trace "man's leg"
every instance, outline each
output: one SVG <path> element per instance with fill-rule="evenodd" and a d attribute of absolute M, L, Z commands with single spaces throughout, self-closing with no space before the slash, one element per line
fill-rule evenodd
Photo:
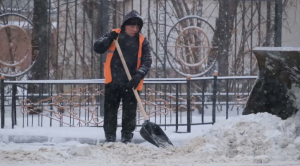
<path fill-rule="evenodd" d="M 133 132 L 136 126 L 136 117 L 137 101 L 132 90 L 128 90 L 124 89 L 122 97 L 123 108 L 122 121 L 122 136 L 121 141 L 125 143 L 131 142 L 131 140 L 133 136 Z"/>
<path fill-rule="evenodd" d="M 106 142 L 115 142 L 116 140 L 117 120 L 117 115 L 120 101 L 121 95 L 119 88 L 114 85 L 110 84 L 106 84 L 105 87 L 105 92 L 104 111 L 104 128 L 106 140 Z"/>

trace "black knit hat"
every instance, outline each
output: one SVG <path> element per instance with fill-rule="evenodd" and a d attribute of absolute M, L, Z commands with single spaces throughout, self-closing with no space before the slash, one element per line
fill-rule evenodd
<path fill-rule="evenodd" d="M 128 25 L 139 25 L 137 26 L 141 27 L 143 26 L 143 22 L 140 18 L 136 17 L 132 17 L 134 18 L 131 18 L 125 21 L 123 25 L 125 26 Z"/>
<path fill-rule="evenodd" d="M 125 26 L 128 25 L 138 25 L 140 29 L 140 32 L 143 26 L 143 21 L 141 17 L 137 11 L 135 10 L 133 10 L 127 14 L 126 15 L 124 19 L 122 24 L 121 25 L 121 29 L 124 30 Z"/>

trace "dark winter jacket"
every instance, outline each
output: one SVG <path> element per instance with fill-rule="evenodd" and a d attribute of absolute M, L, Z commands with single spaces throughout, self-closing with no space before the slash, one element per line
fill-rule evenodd
<path fill-rule="evenodd" d="M 150 49 L 150 45 L 147 39 L 145 39 L 142 45 L 142 53 L 141 66 L 137 71 L 137 60 L 139 45 L 139 35 L 134 36 L 132 37 L 127 35 L 124 29 L 127 20 L 131 18 L 137 18 L 141 19 L 140 32 L 143 25 L 143 21 L 139 15 L 136 11 L 132 11 L 126 15 L 124 20 L 121 26 L 121 31 L 119 35 L 118 42 L 122 51 L 124 58 L 126 62 L 131 75 L 134 76 L 137 72 L 144 78 L 151 66 L 152 61 Z M 117 50 L 115 50 L 111 62 L 111 66 L 112 82 L 119 85 L 125 85 L 128 81 L 127 77 L 119 56 Z M 102 54 L 107 51 L 113 41 L 109 37 L 110 32 L 107 32 L 106 34 L 97 40 L 94 44 L 94 51 L 97 53 Z"/>

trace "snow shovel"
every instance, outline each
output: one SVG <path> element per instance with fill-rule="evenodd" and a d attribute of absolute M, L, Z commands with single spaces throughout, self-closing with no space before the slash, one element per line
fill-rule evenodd
<path fill-rule="evenodd" d="M 138 103 L 138 105 L 144 118 L 144 122 L 140 131 L 141 136 L 147 141 L 158 147 L 162 147 L 164 148 L 169 146 L 173 146 L 173 145 L 167 136 L 163 131 L 157 124 L 150 122 L 142 104 L 141 100 L 138 93 L 137 94 L 137 90 L 133 88 L 133 91 Z M 123 55 L 119 45 L 117 41 L 115 39 L 114 41 L 115 45 L 118 52 L 124 68 L 127 76 L 130 81 L 132 78 L 129 71 Z"/>

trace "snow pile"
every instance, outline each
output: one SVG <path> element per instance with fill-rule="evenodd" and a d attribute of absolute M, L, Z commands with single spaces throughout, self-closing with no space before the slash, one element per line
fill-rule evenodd
<path fill-rule="evenodd" d="M 208 133 L 186 142 L 185 146 L 166 149 L 158 149 L 143 147 L 136 145 L 131 145 L 127 147 L 116 144 L 106 147 L 107 145 L 101 147 L 107 156 L 115 156 L 114 162 L 119 163 L 126 163 L 130 164 L 137 163 L 144 164 L 149 163 L 154 164 L 164 163 L 164 165 L 172 165 L 177 164 L 188 165 L 204 163 L 274 163 L 295 161 L 296 162 L 300 160 L 300 148 L 299 144 L 300 140 L 300 113 L 290 119 L 283 121 L 278 117 L 265 113 L 261 113 L 256 115 L 241 116 L 214 125 Z"/>
<path fill-rule="evenodd" d="M 300 132 L 300 113 L 290 119 L 283 121 L 278 117 L 265 113 L 261 113 L 256 115 L 241 116 L 232 120 L 228 123 L 225 121 L 212 127 L 211 131 L 203 137 L 196 139 L 203 143 L 202 138 L 206 142 L 205 146 L 197 148 L 196 153 L 202 153 L 207 160 L 229 162 L 248 161 L 256 163 L 263 163 L 283 161 L 295 161 L 300 160 L 300 149 L 298 143 Z"/>
<path fill-rule="evenodd" d="M 300 111 L 297 115 L 284 121 L 277 117 L 266 113 L 262 113 L 254 115 L 241 116 L 219 122 L 211 127 L 210 130 L 203 135 L 199 136 L 194 139 L 186 140 L 184 145 L 179 147 L 171 147 L 166 149 L 158 148 L 151 146 L 146 146 L 143 144 L 128 144 L 116 143 L 100 144 L 96 146 L 74 143 L 69 146 L 65 146 L 41 147 L 36 150 L 23 147 L 13 150 L 4 150 L 0 151 L 0 159 L 2 164 L 25 165 L 43 164 L 56 165 L 70 165 L 74 166 L 81 165 L 106 165 L 127 166 L 131 165 L 152 166 L 164 165 L 169 166 L 178 165 L 213 165 L 219 163 L 251 164 L 263 163 L 269 165 L 279 165 L 279 163 L 284 163 L 281 165 L 288 165 L 288 163 L 299 163 L 300 157 Z M 0 150 L 1 146 L 9 148 L 9 144 L 0 143 Z"/>
<path fill-rule="evenodd" d="M 71 143 L 72 145 L 65 147 L 58 146 L 50 147 L 40 147 L 36 149 L 35 147 L 31 147 L 32 149 L 25 147 L 19 147 L 19 149 L 0 151 L 0 157 L 1 163 L 0 165 L 4 164 L 23 165 L 35 165 L 48 164 L 52 165 L 57 164 L 61 164 L 65 163 L 76 166 L 77 164 L 81 165 L 83 164 L 89 165 L 97 163 L 98 164 L 106 164 L 106 158 L 104 154 L 95 146 L 91 146 L 86 144 L 79 144 L 76 142 Z M 10 143 L 11 144 L 6 146 L 16 147 L 14 143 Z M 4 146 L 3 143 L 0 146 Z"/>

